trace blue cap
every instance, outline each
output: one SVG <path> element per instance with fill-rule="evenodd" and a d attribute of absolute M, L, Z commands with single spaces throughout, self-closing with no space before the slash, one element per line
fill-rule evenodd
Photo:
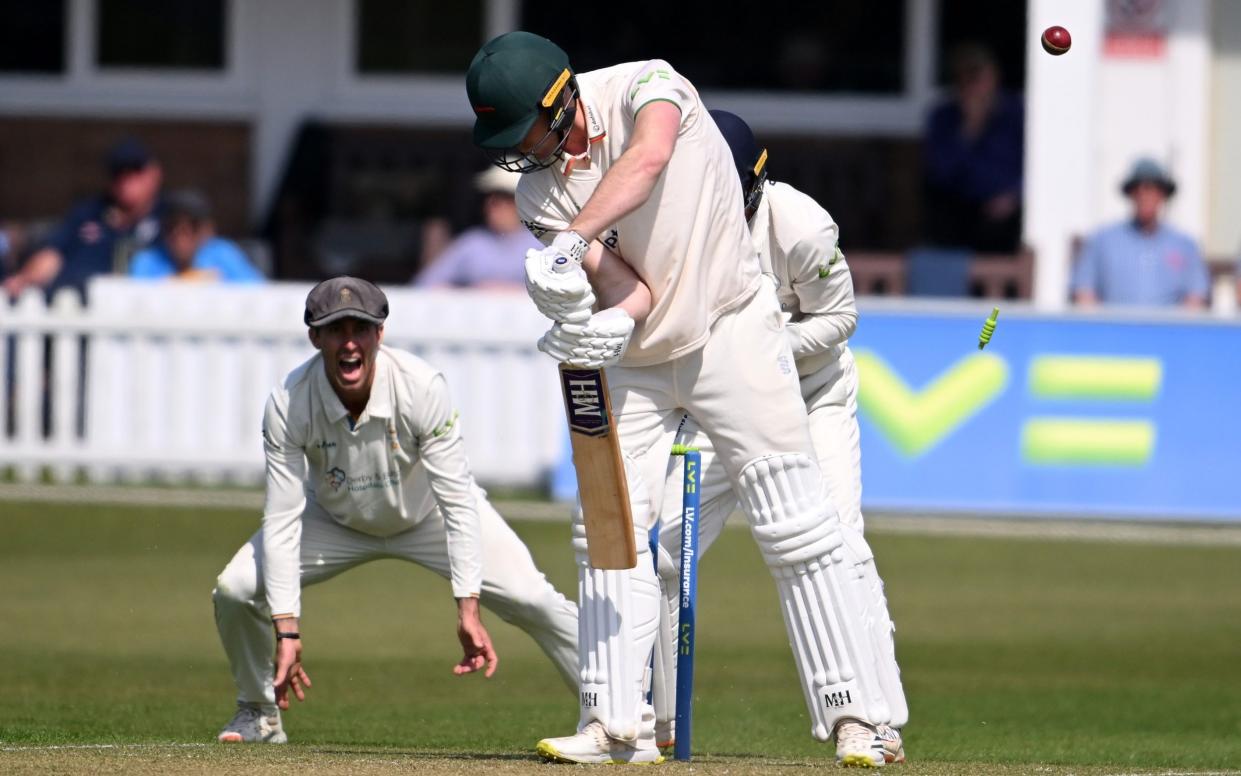
<path fill-rule="evenodd" d="M 107 156 L 107 166 L 110 174 L 114 176 L 125 171 L 142 169 L 153 161 L 154 157 L 146 146 L 135 137 L 126 137 L 114 145 L 110 150 Z"/>

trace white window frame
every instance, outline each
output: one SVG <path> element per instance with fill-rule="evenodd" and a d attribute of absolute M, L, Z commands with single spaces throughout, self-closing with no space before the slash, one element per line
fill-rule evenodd
<path fill-rule="evenodd" d="M 172 68 L 131 68 L 101 67 L 97 61 L 97 13 L 99 0 L 68 0 L 65 35 L 66 67 L 62 74 L 13 74 L 0 76 L 0 114 L 88 114 L 94 116 L 208 116 L 217 118 L 246 117 L 252 114 L 253 102 L 246 86 L 251 69 L 243 39 L 245 32 L 243 0 L 223 0 L 226 19 L 224 47 L 224 67 L 217 71 Z"/>
<path fill-rule="evenodd" d="M 889 96 L 853 94 L 810 95 L 778 94 L 724 90 L 704 90 L 703 97 L 714 106 L 744 115 L 756 129 L 772 132 L 853 135 L 919 136 L 925 112 L 936 94 L 935 73 L 939 0 L 905 0 L 903 92 Z M 357 42 L 357 0 L 337 4 L 334 28 L 339 31 L 339 49 L 344 55 L 338 58 L 330 115 L 351 119 L 385 119 L 429 125 L 469 125 L 474 119 L 465 101 L 460 75 L 380 75 L 359 73 L 355 67 Z M 521 17 L 521 0 L 484 0 L 484 40 L 514 28 Z"/>

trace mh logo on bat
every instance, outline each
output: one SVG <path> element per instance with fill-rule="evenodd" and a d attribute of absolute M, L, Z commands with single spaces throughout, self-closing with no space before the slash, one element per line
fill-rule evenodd
<path fill-rule="evenodd" d="M 561 370 L 567 414 L 570 428 L 573 432 L 593 437 L 606 435 L 610 429 L 607 414 L 604 410 L 604 392 L 602 372 L 598 370 L 566 370 Z"/>

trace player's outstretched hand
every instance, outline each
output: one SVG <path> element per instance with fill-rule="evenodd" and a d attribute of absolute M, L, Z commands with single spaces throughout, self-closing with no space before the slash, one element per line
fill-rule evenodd
<path fill-rule="evenodd" d="M 298 701 L 305 701 L 305 688 L 311 687 L 311 682 L 301 663 L 301 653 L 302 645 L 300 639 L 279 639 L 277 643 L 275 677 L 273 681 L 277 706 L 284 711 L 289 708 L 288 694 L 291 688 Z"/>
<path fill-rule="evenodd" d="M 462 598 L 459 602 L 458 637 L 463 649 L 463 658 L 453 669 L 454 674 L 461 675 L 477 672 L 485 668 L 484 676 L 489 678 L 494 674 L 498 665 L 498 658 L 492 645 L 491 638 L 481 621 L 477 598 Z"/>

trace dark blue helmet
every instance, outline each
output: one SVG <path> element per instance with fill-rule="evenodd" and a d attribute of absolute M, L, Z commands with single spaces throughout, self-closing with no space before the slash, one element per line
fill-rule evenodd
<path fill-rule="evenodd" d="M 749 125 L 737 115 L 723 110 L 711 110 L 710 113 L 728 144 L 741 181 L 746 221 L 753 217 L 762 199 L 764 183 L 767 179 L 767 150 L 759 146 Z"/>

